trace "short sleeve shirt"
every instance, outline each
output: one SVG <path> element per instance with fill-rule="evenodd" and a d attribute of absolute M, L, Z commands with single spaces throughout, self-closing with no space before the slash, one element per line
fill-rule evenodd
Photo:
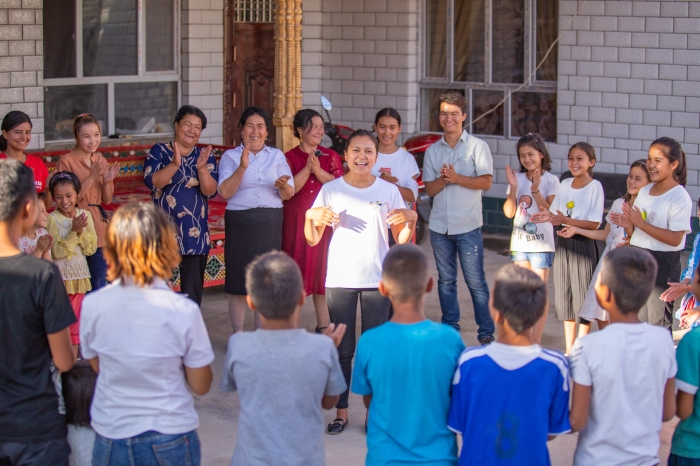
<path fill-rule="evenodd" d="M 175 225 L 181 255 L 208 255 L 211 244 L 208 223 L 208 200 L 217 195 L 206 196 L 201 192 L 198 171 L 196 164 L 202 149 L 198 147 L 194 148 L 191 154 L 181 156 L 181 165 L 169 183 L 161 189 L 157 189 L 153 183 L 152 178 L 155 173 L 172 162 L 173 154 L 172 143 L 166 144 L 161 143 L 153 146 L 146 158 L 144 169 L 144 180 L 146 185 L 151 192 L 154 203 L 164 211 Z M 218 180 L 217 164 L 214 155 L 210 154 L 207 163 L 207 169 L 214 180 Z"/>
<path fill-rule="evenodd" d="M 693 411 L 690 417 L 681 421 L 677 426 L 672 439 L 671 453 L 681 457 L 688 458 L 700 459 L 700 398 L 698 391 L 700 384 L 700 327 L 696 327 L 687 333 L 681 340 L 676 351 L 678 370 L 676 377 L 676 385 L 677 389 L 694 396 Z"/>
<path fill-rule="evenodd" d="M 48 170 L 44 162 L 38 157 L 31 154 L 25 154 L 26 156 L 25 165 L 32 169 L 34 173 L 34 182 L 37 193 L 45 191 L 47 188 Z M 3 151 L 0 155 L 0 159 L 8 158 Z"/>
<path fill-rule="evenodd" d="M 576 220 L 592 221 L 598 223 L 602 222 L 604 211 L 604 193 L 603 188 L 600 182 L 596 180 L 592 180 L 589 184 L 582 188 L 573 188 L 572 185 L 574 178 L 569 178 L 562 181 L 556 196 L 550 207 L 550 212 L 554 214 L 561 212 L 567 217 Z"/>
<path fill-rule="evenodd" d="M 434 181 L 440 177 L 440 172 L 444 164 L 451 164 L 459 175 L 474 177 L 489 175 L 493 175 L 493 162 L 490 150 L 486 142 L 463 131 L 457 144 L 453 149 L 449 146 L 443 137 L 428 148 L 425 155 L 423 171 L 423 181 L 428 182 Z M 433 205 L 429 221 L 429 228 L 437 233 L 450 235 L 467 233 L 483 226 L 482 208 L 482 191 L 467 188 L 454 184 L 447 184 L 434 198 Z"/>
<path fill-rule="evenodd" d="M 518 184 L 516 196 L 517 210 L 514 219 L 514 225 L 511 240 L 511 252 L 554 252 L 554 236 L 552 224 L 548 222 L 536 224 L 530 221 L 532 215 L 539 212 L 539 208 L 532 193 L 532 183 L 527 177 L 527 173 L 517 173 Z M 559 187 L 558 177 L 546 171 L 541 178 L 539 189 L 540 193 L 545 199 L 550 196 L 556 195 Z M 506 193 L 510 195 L 510 185 Z"/>
<path fill-rule="evenodd" d="M 399 148 L 396 152 L 389 154 L 379 153 L 376 162 L 371 171 L 372 174 L 379 177 L 382 171 L 387 171 L 394 177 L 398 178 L 397 186 L 410 189 L 413 193 L 415 198 L 418 199 L 418 185 L 414 177 L 420 175 L 420 170 L 413 155 L 403 148 Z"/>
<path fill-rule="evenodd" d="M 683 186 L 677 186 L 659 196 L 654 196 L 650 194 L 653 183 L 641 188 L 635 201 L 634 207 L 639 209 L 644 220 L 654 226 L 676 232 L 681 231 L 688 235 L 691 231 L 692 200 Z M 654 251 L 678 251 L 685 248 L 685 235 L 678 245 L 672 246 L 655 239 L 640 229 L 635 229 L 630 241 L 631 245 Z"/>

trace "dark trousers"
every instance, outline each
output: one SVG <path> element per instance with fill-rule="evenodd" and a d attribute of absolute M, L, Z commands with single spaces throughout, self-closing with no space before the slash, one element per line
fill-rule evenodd
<path fill-rule="evenodd" d="M 0 442 L 0 466 L 68 466 L 71 449 L 65 437 L 58 439 L 28 443 Z"/>
<path fill-rule="evenodd" d="M 640 310 L 639 315 L 639 319 L 650 324 L 664 327 L 671 330 L 673 321 L 673 302 L 667 303 L 659 299 L 660 295 L 668 289 L 668 282 L 679 282 L 681 271 L 681 263 L 680 261 L 681 251 L 656 251 L 646 250 L 654 256 L 658 266 L 657 276 L 653 287 L 645 305 Z"/>
<path fill-rule="evenodd" d="M 180 273 L 180 293 L 184 294 L 201 306 L 204 282 L 204 275 L 208 257 L 207 255 L 183 255 L 181 263 L 179 267 Z"/>
<path fill-rule="evenodd" d="M 326 288 L 326 294 L 331 323 L 337 324 L 346 324 L 346 331 L 338 348 L 339 360 L 348 388 L 340 397 L 336 408 L 341 409 L 347 408 L 351 381 L 352 363 L 356 346 L 356 333 L 357 303 L 359 298 L 361 309 L 361 333 L 385 323 L 388 319 L 390 304 L 390 300 L 379 293 L 378 289 Z"/>
<path fill-rule="evenodd" d="M 103 248 L 97 248 L 94 254 L 86 257 L 87 264 L 91 275 L 90 280 L 93 292 L 107 285 L 107 264 L 103 254 Z"/>

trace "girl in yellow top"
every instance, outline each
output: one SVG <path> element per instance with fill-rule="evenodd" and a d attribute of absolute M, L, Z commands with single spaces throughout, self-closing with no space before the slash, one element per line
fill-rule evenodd
<path fill-rule="evenodd" d="M 76 208 L 79 193 L 81 188 L 80 182 L 76 175 L 71 172 L 58 172 L 50 179 L 49 188 L 51 194 L 57 205 L 57 209 L 49 215 L 47 229 L 53 240 L 53 245 L 51 250 L 54 262 L 59 268 L 77 320 L 70 328 L 71 340 L 76 356 L 79 342 L 79 329 L 80 313 L 83 299 L 86 293 L 91 290 L 90 275 L 86 257 L 95 253 L 97 246 L 97 238 L 92 217 L 89 211 Z"/>

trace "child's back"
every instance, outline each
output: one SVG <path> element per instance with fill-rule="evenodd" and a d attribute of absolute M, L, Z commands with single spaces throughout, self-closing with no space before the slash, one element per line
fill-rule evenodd
<path fill-rule="evenodd" d="M 311 334 L 302 329 L 276 330 L 261 330 L 253 332 L 239 332 L 230 337 L 221 385 L 223 390 L 238 390 L 241 408 L 238 433 L 232 464 L 249 466 L 258 465 L 297 465 L 312 466 L 325 464 L 323 433 L 323 417 L 321 401 L 325 394 L 336 395 L 342 393 L 346 386 L 339 364 L 337 352 L 332 339 L 322 335 Z"/>
<path fill-rule="evenodd" d="M 451 465 L 456 463 L 457 451 L 455 437 L 446 424 L 450 402 L 450 387 L 459 355 L 465 347 L 459 335 L 452 327 L 425 320 L 414 324 L 402 324 L 390 322 L 364 333 L 360 339 L 356 357 L 352 389 L 355 393 L 372 396 L 369 413 L 367 464 L 414 463 L 437 465 Z"/>
<path fill-rule="evenodd" d="M 683 419 L 677 426 L 673 436 L 671 454 L 683 459 L 690 458 L 700 462 L 700 396 L 697 391 L 700 384 L 700 328 L 694 328 L 684 336 L 678 346 L 676 353 L 678 368 L 676 379 L 676 385 L 679 391 L 678 416 Z M 692 411 L 689 416 L 686 409 L 684 413 L 680 400 L 683 394 L 692 397 Z M 697 287 L 697 280 L 695 280 L 693 288 Z"/>

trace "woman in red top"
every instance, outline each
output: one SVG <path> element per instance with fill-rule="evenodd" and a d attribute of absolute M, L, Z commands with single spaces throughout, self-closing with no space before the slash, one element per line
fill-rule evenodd
<path fill-rule="evenodd" d="M 294 135 L 301 140 L 299 145 L 285 154 L 288 163 L 294 176 L 295 194 L 291 199 L 284 201 L 283 210 L 283 228 L 282 249 L 298 263 L 303 275 L 306 295 L 312 295 L 317 318 L 316 333 L 320 332 L 328 326 L 329 316 L 325 293 L 325 284 L 328 246 L 332 232 L 327 228 L 318 247 L 310 248 L 304 236 L 305 213 L 312 205 L 322 185 L 343 175 L 342 161 L 337 153 L 319 145 L 324 135 L 324 123 L 320 113 L 310 109 L 303 109 L 296 113 L 293 122 Z"/>
<path fill-rule="evenodd" d="M 41 192 L 46 191 L 47 186 L 48 170 L 43 161 L 37 157 L 23 152 L 31 142 L 32 123 L 30 118 L 26 113 L 19 111 L 11 111 L 4 116 L 0 127 L 2 134 L 0 138 L 0 159 L 7 158 L 11 158 L 19 161 L 31 168 L 34 173 L 34 180 L 36 191 Z M 46 202 L 47 206 L 51 203 L 50 197 Z"/>

